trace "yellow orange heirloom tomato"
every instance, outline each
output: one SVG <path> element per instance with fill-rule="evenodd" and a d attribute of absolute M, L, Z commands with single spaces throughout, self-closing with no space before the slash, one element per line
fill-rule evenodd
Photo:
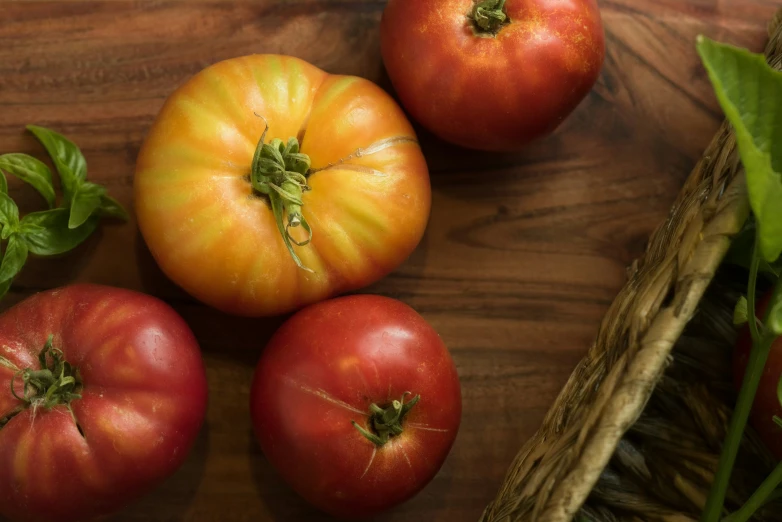
<path fill-rule="evenodd" d="M 427 166 L 410 124 L 394 100 L 371 81 L 355 77 L 331 75 L 297 58 L 274 55 L 254 55 L 222 61 L 203 70 L 176 91 L 163 106 L 139 153 L 134 184 L 136 213 L 144 239 L 162 270 L 177 284 L 198 299 L 221 310 L 238 315 L 259 316 L 284 313 L 337 294 L 363 287 L 385 276 L 407 258 L 421 240 L 429 215 L 431 196 Z"/>

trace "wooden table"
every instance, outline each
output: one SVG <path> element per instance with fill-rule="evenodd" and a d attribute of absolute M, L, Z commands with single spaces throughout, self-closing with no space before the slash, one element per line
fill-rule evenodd
<path fill-rule="evenodd" d="M 396 297 L 412 305 L 436 327 L 452 351 L 463 383 L 464 424 L 452 453 L 440 474 L 419 496 L 379 521 L 475 521 L 495 493 L 514 454 L 538 426 L 546 410 L 595 335 L 602 316 L 625 277 L 625 268 L 642 250 L 648 235 L 666 214 L 676 192 L 722 119 L 693 47 L 697 33 L 760 50 L 776 2 L 761 0 L 613 0 L 601 2 L 607 37 L 607 54 L 602 77 L 589 97 L 555 134 L 518 154 L 492 155 L 466 152 L 419 132 L 432 174 L 433 210 L 428 231 L 417 252 L 395 273 L 367 290 Z M 44 157 L 43 150 L 23 129 L 29 122 L 57 129 L 82 146 L 91 176 L 131 209 L 134 164 L 142 139 L 167 95 L 193 74 L 214 61 L 250 53 L 284 53 L 301 57 L 330 72 L 365 76 L 390 89 L 379 53 L 378 26 L 384 1 L 317 0 L 11 2 L 0 0 L 0 152 L 25 152 Z M 211 397 L 207 423 L 187 464 L 165 485 L 111 520 L 116 521 L 314 521 L 327 520 L 298 499 L 274 474 L 252 437 L 248 414 L 248 389 L 253 368 L 266 340 L 280 320 L 250 320 L 227 317 L 197 303 L 170 283 L 154 264 L 134 223 L 106 226 L 86 244 L 61 259 L 31 261 L 3 303 L 4 308 L 38 290 L 83 281 L 139 289 L 166 299 L 186 318 L 200 339 L 208 367 Z M 12 181 L 11 192 L 25 210 L 39 209 L 41 202 L 32 190 Z"/>

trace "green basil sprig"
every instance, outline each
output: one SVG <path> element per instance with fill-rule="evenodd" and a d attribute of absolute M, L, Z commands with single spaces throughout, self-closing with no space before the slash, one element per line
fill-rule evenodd
<path fill-rule="evenodd" d="M 87 181 L 87 165 L 84 156 L 75 144 L 57 132 L 42 127 L 29 125 L 27 129 L 41 142 L 51 157 L 61 181 L 63 196 L 60 207 L 56 208 L 56 198 L 51 171 L 43 162 L 27 154 L 13 153 L 0 155 L 0 241 L 7 241 L 0 265 L 0 298 L 8 291 L 14 279 L 21 270 L 30 254 L 41 256 L 59 255 L 71 250 L 88 238 L 97 228 L 100 217 L 111 217 L 127 221 L 129 215 L 119 203 L 108 195 L 105 188 L 97 184 Z M 32 186 L 46 201 L 49 210 L 30 213 L 20 218 L 19 208 L 8 194 L 6 174 L 12 175 Z"/>
<path fill-rule="evenodd" d="M 742 233 L 734 241 L 727 260 L 748 267 L 750 272 L 747 296 L 740 299 L 735 309 L 734 322 L 740 324 L 747 322 L 752 336 L 752 347 L 746 372 L 723 447 L 715 479 L 701 518 L 701 522 L 717 522 L 723 519 L 724 501 L 742 437 L 764 369 L 773 345 L 782 333 L 782 257 L 782 127 L 782 73 L 771 68 L 762 55 L 699 37 L 697 47 L 719 102 L 735 133 L 737 146 L 745 172 L 752 217 Z M 725 520 L 732 522 L 746 522 L 771 499 L 782 482 L 782 462 L 767 478 L 744 505 Z M 760 318 L 756 312 L 756 295 L 759 274 L 764 274 L 773 284 L 772 298 L 766 311 Z M 778 392 L 782 402 L 782 381 Z"/>
<path fill-rule="evenodd" d="M 108 196 L 104 187 L 86 180 L 87 174 L 87 167 L 85 159 L 80 150 L 75 144 L 60 134 L 45 128 L 28 124 L 27 129 L 34 134 L 43 145 L 51 157 L 60 176 L 63 190 L 64 202 L 63 206 L 70 208 L 69 227 L 76 228 L 82 224 L 97 211 L 101 216 L 112 217 L 124 220 L 128 219 L 127 213 L 117 201 Z"/>

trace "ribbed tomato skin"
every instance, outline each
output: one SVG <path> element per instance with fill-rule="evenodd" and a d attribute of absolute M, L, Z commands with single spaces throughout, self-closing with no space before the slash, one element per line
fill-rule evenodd
<path fill-rule="evenodd" d="M 314 304 L 298 312 L 276 332 L 263 353 L 256 370 L 251 391 L 251 411 L 255 432 L 266 457 L 289 485 L 314 506 L 337 517 L 349 519 L 366 517 L 396 505 L 412 497 L 431 481 L 443 464 L 456 438 L 461 418 L 461 391 L 456 367 L 445 345 L 433 328 L 412 308 L 394 299 L 370 295 L 354 295 Z M 367 413 L 372 403 L 385 406 L 404 397 L 408 401 L 418 395 L 420 399 L 403 422 L 403 432 L 379 448 L 353 427 L 352 420 L 369 430 Z"/>
<path fill-rule="evenodd" d="M 10 382 L 16 371 L 10 367 L 39 369 L 38 356 L 51 333 L 54 347 L 62 350 L 65 359 L 78 369 L 83 383 L 82 398 L 71 401 L 73 417 L 63 404 L 50 410 L 24 410 L 0 429 L 0 514 L 15 522 L 83 521 L 115 511 L 157 486 L 183 464 L 205 419 L 207 400 L 207 382 L 198 344 L 188 326 L 174 310 L 158 299 L 129 290 L 93 285 L 76 285 L 37 294 L 9 309 L 0 318 L 0 388 L 0 419 L 22 404 L 10 393 Z M 17 378 L 16 393 L 22 395 L 22 388 Z"/>
<path fill-rule="evenodd" d="M 252 55 L 219 62 L 198 73 L 168 98 L 149 132 L 138 157 L 134 185 L 136 215 L 144 238 L 159 266 L 176 283 L 198 299 L 225 312 L 247 316 L 279 315 L 337 294 L 364 287 L 388 274 L 408 257 L 421 240 L 429 217 L 431 194 L 427 166 L 410 123 L 392 98 L 372 82 L 356 77 L 330 75 L 308 63 L 290 56 Z M 249 178 L 254 151 L 268 121 L 267 140 L 296 138 L 301 142 L 301 151 L 311 158 L 310 190 L 303 194 L 303 214 L 312 229 L 312 243 L 295 250 L 313 274 L 297 267 L 286 249 L 267 200 L 253 193 Z"/>

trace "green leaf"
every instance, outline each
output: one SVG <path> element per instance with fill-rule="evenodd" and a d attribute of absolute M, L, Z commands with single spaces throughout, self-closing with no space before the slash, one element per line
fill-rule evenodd
<path fill-rule="evenodd" d="M 17 233 L 10 236 L 0 267 L 0 282 L 4 282 L 13 279 L 20 272 L 26 261 L 28 253 L 28 249 L 24 240 Z"/>
<path fill-rule="evenodd" d="M 53 208 L 55 204 L 55 193 L 52 181 L 52 175 L 49 169 L 45 164 L 33 157 L 26 154 L 18 153 L 12 153 L 0 156 L 0 169 L 18 178 L 34 187 L 44 198 L 47 202 L 49 208 Z"/>
<path fill-rule="evenodd" d="M 43 227 L 31 222 L 26 222 L 23 220 L 20 224 L 19 229 L 19 233 L 23 235 L 23 236 L 31 234 L 36 233 L 44 229 Z"/>
<path fill-rule="evenodd" d="M 24 238 L 31 253 L 38 255 L 57 255 L 73 249 L 89 237 L 97 227 L 98 221 L 97 216 L 92 216 L 79 227 L 74 229 L 69 228 L 69 208 L 59 208 L 46 211 L 31 213 L 24 217 L 20 225 L 20 233 Z"/>
<path fill-rule="evenodd" d="M 17 227 L 19 223 L 19 213 L 18 208 L 14 201 L 5 193 L 0 193 L 0 224 L 4 225 L 3 232 L 7 230 L 11 231 Z"/>
<path fill-rule="evenodd" d="M 28 125 L 27 129 L 42 143 L 51 157 L 61 177 L 66 202 L 70 202 L 74 190 L 80 183 L 86 179 L 87 171 L 86 160 L 78 147 L 72 142 L 57 132 L 38 126 Z"/>
<path fill-rule="evenodd" d="M 774 415 L 773 420 L 781 429 L 782 427 L 782 418 L 775 416 Z"/>
<path fill-rule="evenodd" d="M 99 212 L 102 216 L 115 218 L 126 221 L 130 218 L 127 212 L 118 201 L 106 194 L 101 197 L 101 202 Z"/>
<path fill-rule="evenodd" d="M 730 248 L 724 260 L 727 263 L 742 267 L 748 270 L 750 269 L 754 250 L 754 245 L 756 237 L 756 226 L 754 216 L 750 216 L 743 228 L 732 240 Z M 760 261 L 759 271 L 773 282 L 782 275 L 782 257 L 772 264 L 764 260 Z"/>
<path fill-rule="evenodd" d="M 769 263 L 766 261 L 761 261 L 760 270 L 763 273 L 769 276 L 771 276 L 772 280 L 778 279 L 782 274 L 782 257 L 773 263 Z"/>
<path fill-rule="evenodd" d="M 762 257 L 769 262 L 775 262 L 782 252 L 782 95 L 782 74 L 767 65 L 763 56 L 735 47 L 715 42 L 700 35 L 697 42 L 697 48 L 706 68 L 723 111 L 735 130 L 737 144 L 746 173 L 750 202 L 758 224 Z"/>
<path fill-rule="evenodd" d="M 0 299 L 6 295 L 8 291 L 9 291 L 14 279 L 13 278 L 1 283 L 0 284 Z"/>
<path fill-rule="evenodd" d="M 756 230 L 754 216 L 750 215 L 742 230 L 733 238 L 730 248 L 724 259 L 725 263 L 739 266 L 747 270 L 751 270 L 752 259 L 755 248 Z M 782 256 L 776 262 L 770 263 L 761 259 L 759 265 L 759 274 L 764 276 L 766 280 L 775 284 L 782 274 Z"/>
<path fill-rule="evenodd" d="M 28 253 L 28 249 L 24 239 L 17 234 L 12 234 L 9 239 L 0 267 L 0 298 L 2 298 L 9 290 L 15 278 L 21 270 L 27 259 Z"/>
<path fill-rule="evenodd" d="M 7 180 L 4 173 L 0 169 L 0 192 L 4 194 L 8 194 L 8 189 Z"/>
<path fill-rule="evenodd" d="M 74 229 L 80 226 L 101 207 L 102 198 L 106 192 L 105 188 L 99 185 L 88 182 L 84 182 L 76 188 L 73 194 L 70 209 L 69 228 Z"/>
<path fill-rule="evenodd" d="M 748 323 L 748 302 L 746 296 L 741 296 L 736 305 L 734 310 L 733 323 L 736 326 L 742 325 Z"/>

